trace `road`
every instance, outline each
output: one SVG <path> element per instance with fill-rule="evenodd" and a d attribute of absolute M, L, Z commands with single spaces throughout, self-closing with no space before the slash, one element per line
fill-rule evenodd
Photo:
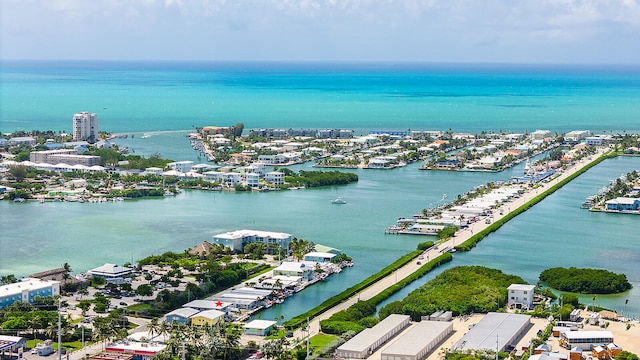
<path fill-rule="evenodd" d="M 332 308 L 315 318 L 310 320 L 309 327 L 309 334 L 312 336 L 320 332 L 320 321 L 328 318 L 335 313 L 339 311 L 344 310 L 355 303 L 360 300 L 368 300 L 416 271 L 422 266 L 413 261 L 393 273 L 377 282 L 363 291 Z M 501 219 L 539 195 L 550 189 L 554 185 L 572 175 L 594 161 L 607 151 L 604 149 L 599 149 L 595 155 L 583 159 L 566 169 L 561 173 L 553 177 L 548 181 L 540 183 L 539 186 L 529 190 L 518 198 L 512 199 L 512 201 L 504 204 L 498 209 L 494 213 L 492 218 L 494 222 Z M 456 233 L 456 235 L 447 241 L 438 244 L 438 249 L 432 248 L 423 253 L 424 260 L 427 261 L 441 255 L 441 249 L 453 248 L 456 244 L 460 244 L 467 240 L 472 236 L 485 229 L 491 225 L 481 221 L 477 221 L 464 230 Z M 294 332 L 294 338 L 303 339 L 308 335 L 306 329 L 299 329 Z"/>

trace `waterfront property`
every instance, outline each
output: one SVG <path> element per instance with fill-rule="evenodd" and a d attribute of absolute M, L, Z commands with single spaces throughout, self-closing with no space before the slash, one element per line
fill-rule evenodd
<path fill-rule="evenodd" d="M 74 141 L 79 141 L 86 140 L 92 143 L 96 142 L 98 138 L 99 131 L 98 130 L 98 119 L 97 114 L 94 113 L 84 112 L 74 114 L 73 119 L 73 137 Z"/>
<path fill-rule="evenodd" d="M 508 292 L 508 301 L 507 305 L 511 308 L 516 308 L 525 310 L 529 310 L 533 309 L 534 293 L 535 286 L 526 284 L 512 284 L 507 288 Z"/>
<path fill-rule="evenodd" d="M 304 255 L 304 261 L 319 262 L 321 263 L 326 262 L 332 262 L 333 260 L 337 255 L 333 253 L 323 252 L 311 252 Z"/>
<path fill-rule="evenodd" d="M 612 199 L 605 202 L 606 210 L 609 211 L 636 211 L 640 210 L 640 198 L 622 197 L 617 197 L 619 198 Z"/>
<path fill-rule="evenodd" d="M 114 283 L 119 284 L 124 282 L 124 277 L 133 273 L 134 269 L 132 268 L 121 266 L 116 264 L 106 263 L 99 267 L 92 269 L 87 272 L 88 275 L 98 277 L 104 278 L 108 283 Z"/>
<path fill-rule="evenodd" d="M 440 321 L 421 321 L 398 339 L 381 352 L 381 360 L 420 360 L 425 358 L 441 343 L 453 333 L 453 324 L 449 321 L 444 322 Z"/>
<path fill-rule="evenodd" d="M 531 315 L 507 313 L 497 313 L 493 312 L 486 315 L 465 334 L 459 341 L 454 344 L 452 348 L 457 350 L 464 351 L 470 350 L 474 351 L 479 350 L 491 350 L 506 351 L 515 346 L 522 337 L 527 332 L 531 325 Z"/>
<path fill-rule="evenodd" d="M 410 317 L 407 315 L 392 314 L 371 328 L 368 328 L 359 333 L 348 341 L 337 348 L 336 353 L 336 357 L 351 359 L 363 359 L 368 357 L 381 346 L 404 329 L 410 324 Z"/>
<path fill-rule="evenodd" d="M 244 229 L 220 234 L 213 236 L 213 242 L 227 246 L 236 251 L 243 251 L 244 245 L 254 242 L 260 242 L 266 244 L 268 249 L 270 245 L 274 244 L 286 249 L 287 248 L 292 239 L 292 235 L 286 233 L 272 232 L 253 230 L 248 230 Z"/>
<path fill-rule="evenodd" d="M 18 301 L 33 304 L 36 297 L 46 297 L 60 295 L 60 281 L 47 281 L 34 278 L 25 278 L 18 282 L 0 286 L 0 309 L 7 307 Z"/>

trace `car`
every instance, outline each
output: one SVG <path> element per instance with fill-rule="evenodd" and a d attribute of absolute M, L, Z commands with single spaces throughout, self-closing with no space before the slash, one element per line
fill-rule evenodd
<path fill-rule="evenodd" d="M 122 301 L 118 304 L 122 306 L 128 306 L 128 304 L 126 302 Z"/>
<path fill-rule="evenodd" d="M 293 337 L 293 332 L 290 331 L 290 333 L 289 331 L 286 335 L 286 337 L 290 338 Z"/>
<path fill-rule="evenodd" d="M 417 258 L 420 260 L 424 259 L 424 257 L 425 256 L 421 255 Z"/>
<path fill-rule="evenodd" d="M 421 262 L 419 261 L 415 264 L 420 265 L 421 265 Z"/>
<path fill-rule="evenodd" d="M 30 353 L 33 354 L 38 354 L 38 349 L 34 348 L 35 349 L 32 349 Z"/>

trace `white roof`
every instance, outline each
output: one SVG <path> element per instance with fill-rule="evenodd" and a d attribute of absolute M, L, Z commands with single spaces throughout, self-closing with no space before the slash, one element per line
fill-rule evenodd
<path fill-rule="evenodd" d="M 409 322 L 409 316 L 407 315 L 392 314 L 373 327 L 364 330 L 342 345 L 337 349 L 344 351 L 352 351 L 361 352 L 370 348 L 385 335 L 389 333 L 393 329 L 405 322 Z"/>
<path fill-rule="evenodd" d="M 195 300 L 190 302 L 183 305 L 183 307 L 185 307 L 197 309 L 223 309 L 226 307 L 230 305 L 230 303 L 226 302 L 219 301 L 205 300 Z"/>
<path fill-rule="evenodd" d="M 395 355 L 400 358 L 407 357 L 407 358 L 416 357 L 423 350 L 425 346 L 431 343 L 438 338 L 444 333 L 453 331 L 453 323 L 446 321 L 422 321 L 405 333 L 382 352 L 384 354 Z"/>
<path fill-rule="evenodd" d="M 198 313 L 200 311 L 193 308 L 185 307 L 181 308 L 179 308 L 170 312 L 165 315 L 165 318 L 172 315 L 179 316 L 184 318 L 188 318 Z"/>
<path fill-rule="evenodd" d="M 115 264 L 107 263 L 99 267 L 89 270 L 88 273 L 93 275 L 114 276 L 122 275 L 127 274 L 133 271 L 133 268 L 126 267 Z"/>
<path fill-rule="evenodd" d="M 303 256 L 308 257 L 306 256 L 313 257 L 332 258 L 336 256 L 338 256 L 337 255 L 333 253 L 323 252 L 310 252 L 306 254 Z"/>
<path fill-rule="evenodd" d="M 521 284 L 511 284 L 508 288 L 508 290 L 530 291 L 533 291 L 535 287 L 535 285 Z"/>
<path fill-rule="evenodd" d="M 621 204 L 632 205 L 639 199 L 633 198 L 622 197 L 618 197 L 618 198 L 606 201 L 606 204 Z"/>
<path fill-rule="evenodd" d="M 612 331 L 605 331 L 598 330 L 594 331 L 569 331 L 563 333 L 566 338 L 570 340 L 583 339 L 592 339 L 596 338 L 600 339 L 607 338 L 613 339 L 614 337 Z"/>
<path fill-rule="evenodd" d="M 24 290 L 33 290 L 50 287 L 54 284 L 59 284 L 59 281 L 47 281 L 35 278 L 25 278 L 18 282 L 10 284 L 2 285 L 0 287 L 0 298 L 9 295 L 20 293 Z"/>
<path fill-rule="evenodd" d="M 309 269 L 305 263 L 303 262 L 283 262 L 281 265 L 274 269 L 274 271 L 292 271 L 301 272 L 306 270 Z"/>
<path fill-rule="evenodd" d="M 276 324 L 277 323 L 276 321 L 264 320 L 256 319 L 244 325 L 244 328 L 251 328 L 263 330 L 268 328 Z"/>
<path fill-rule="evenodd" d="M 280 239 L 282 240 L 290 238 L 291 234 L 276 232 L 272 232 L 255 230 L 251 230 L 243 229 L 215 235 L 213 236 L 214 238 L 229 239 L 229 240 L 238 239 L 246 237 L 251 237 L 253 236 L 267 238 Z"/>
<path fill-rule="evenodd" d="M 205 310 L 191 316 L 191 318 L 203 317 L 209 319 L 214 320 L 223 316 L 224 316 L 225 313 L 221 311 L 215 310 Z"/>

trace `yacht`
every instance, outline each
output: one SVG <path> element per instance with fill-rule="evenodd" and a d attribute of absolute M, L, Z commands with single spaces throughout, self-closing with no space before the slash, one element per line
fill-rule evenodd
<path fill-rule="evenodd" d="M 345 202 L 341 197 L 338 197 L 330 202 L 333 204 L 346 204 L 346 200 Z"/>

